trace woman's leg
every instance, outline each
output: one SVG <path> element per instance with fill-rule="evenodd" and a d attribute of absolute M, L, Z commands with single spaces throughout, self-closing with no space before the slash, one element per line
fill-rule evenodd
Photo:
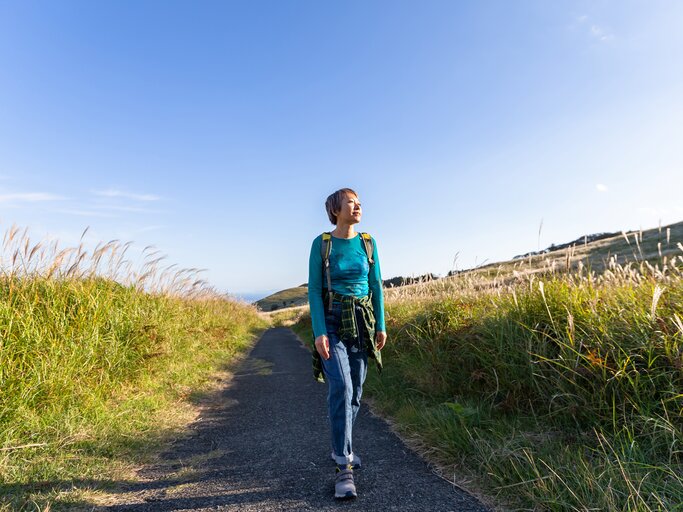
<path fill-rule="evenodd" d="M 352 388 L 351 408 L 352 410 L 352 426 L 354 423 L 360 407 L 362 393 L 362 389 L 367 373 L 367 347 L 370 343 L 363 337 L 363 330 L 361 327 L 362 318 L 357 309 L 356 314 L 359 330 L 359 338 L 353 341 L 348 348 L 348 355 Z"/>
<path fill-rule="evenodd" d="M 328 388 L 328 403 L 332 442 L 336 463 L 341 464 L 350 463 L 352 459 L 352 429 L 354 417 L 352 402 L 354 392 L 349 355 L 346 345 L 337 337 L 336 333 L 328 331 L 328 335 L 330 346 L 330 358 L 322 361 Z"/>

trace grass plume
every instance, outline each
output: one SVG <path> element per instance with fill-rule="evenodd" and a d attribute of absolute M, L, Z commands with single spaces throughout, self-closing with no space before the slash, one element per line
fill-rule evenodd
<path fill-rule="evenodd" d="M 370 371 L 366 388 L 378 408 L 392 417 L 399 429 L 418 441 L 419 448 L 444 468 L 458 467 L 457 472 L 506 506 L 521 510 L 575 511 L 580 510 L 658 511 L 680 510 L 683 499 L 683 251 L 680 226 L 667 228 L 667 241 L 639 233 L 546 254 L 483 267 L 435 281 L 386 290 L 388 341 L 384 351 L 385 369 L 381 377 Z M 310 318 L 302 318 L 295 329 L 310 337 Z M 622 256 L 634 248 L 631 259 Z"/>
<path fill-rule="evenodd" d="M 62 248 L 57 242 L 31 242 L 27 230 L 13 226 L 5 232 L 0 260 L 0 494 L 0 510 L 50 508 L 54 503 L 71 501 L 79 481 L 90 487 L 105 487 L 143 458 L 146 451 L 182 426 L 194 414 L 188 399 L 208 382 L 208 378 L 249 346 L 256 331 L 264 325 L 253 307 L 226 299 L 200 277 L 201 269 L 178 269 L 175 265 L 164 266 L 162 256 L 152 248 L 146 248 L 137 264 L 125 258 L 132 244 L 114 240 L 99 244 L 90 252 L 81 241 L 78 246 Z"/>

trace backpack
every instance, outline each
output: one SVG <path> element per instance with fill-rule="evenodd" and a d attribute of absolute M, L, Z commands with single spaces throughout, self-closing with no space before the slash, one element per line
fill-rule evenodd
<path fill-rule="evenodd" d="M 329 265 L 329 257 L 331 253 L 332 245 L 332 237 L 330 232 L 322 232 L 321 255 L 323 264 L 323 268 L 326 275 L 329 298 L 328 303 L 328 308 L 331 312 L 332 306 L 332 293 L 331 277 Z M 369 265 L 373 266 L 374 262 L 373 256 L 374 250 L 374 242 L 370 234 L 361 231 L 360 235 L 367 256 Z"/>

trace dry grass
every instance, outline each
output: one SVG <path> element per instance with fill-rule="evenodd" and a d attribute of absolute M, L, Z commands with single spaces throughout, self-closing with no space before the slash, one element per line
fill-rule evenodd
<path fill-rule="evenodd" d="M 196 415 L 196 392 L 211 385 L 211 376 L 249 347 L 259 329 L 265 325 L 254 307 L 226 299 L 200 277 L 201 269 L 163 265 L 164 257 L 152 248 L 145 248 L 138 263 L 125 258 L 132 244 L 113 240 L 87 251 L 82 242 L 76 247 L 60 247 L 59 242 L 32 242 L 27 231 L 14 226 L 4 234 L 0 262 L 0 509 L 44 510 L 58 502 L 74 507 L 88 505 L 82 501 L 124 476 Z"/>
<path fill-rule="evenodd" d="M 0 268 L 5 279 L 10 281 L 15 278 L 70 279 L 84 280 L 96 277 L 117 282 L 124 286 L 134 286 L 137 290 L 159 295 L 172 296 L 187 298 L 214 298 L 220 295 L 201 275 L 206 269 L 194 268 L 178 268 L 177 264 L 163 265 L 166 256 L 152 246 L 148 246 L 143 249 L 138 262 L 125 258 L 133 243 L 114 240 L 99 243 L 90 251 L 86 250 L 83 240 L 88 230 L 82 232 L 80 245 L 73 247 L 61 247 L 58 239 L 50 242 L 31 240 L 27 229 L 13 225 L 5 233 L 0 251 Z"/>
<path fill-rule="evenodd" d="M 385 370 L 380 378 L 370 371 L 366 387 L 377 408 L 391 417 L 397 428 L 418 442 L 422 451 L 445 468 L 454 468 L 464 482 L 471 479 L 503 505 L 522 510 L 576 511 L 581 510 L 630 511 L 681 510 L 683 494 L 683 223 L 647 231 L 626 233 L 587 245 L 487 266 L 442 279 L 386 290 L 388 341 L 385 351 Z M 305 336 L 311 318 L 301 317 L 296 328 Z"/>

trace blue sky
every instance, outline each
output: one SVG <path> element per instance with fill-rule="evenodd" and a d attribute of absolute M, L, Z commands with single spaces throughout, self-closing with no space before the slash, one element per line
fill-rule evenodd
<path fill-rule="evenodd" d="M 376 236 L 385 278 L 429 272 L 444 274 L 454 267 L 465 268 L 601 231 L 644 228 L 683 220 L 683 151 L 681 121 L 683 117 L 683 3 L 675 1 L 374 1 L 340 2 L 296 1 L 155 1 L 41 2 L 0 0 L 0 226 L 25 225 L 36 238 L 47 236 L 75 245 L 88 225 L 87 243 L 119 238 L 140 248 L 152 243 L 180 266 L 208 268 L 205 277 L 220 290 L 238 294 L 259 294 L 305 283 L 311 239 L 329 227 L 322 203 L 330 192 L 347 185 L 357 190 L 365 207 L 361 229 Z"/>

